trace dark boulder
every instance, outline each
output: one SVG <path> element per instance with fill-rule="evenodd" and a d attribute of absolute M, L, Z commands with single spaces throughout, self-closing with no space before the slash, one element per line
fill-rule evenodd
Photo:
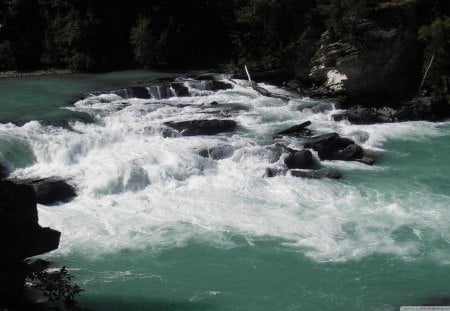
<path fill-rule="evenodd" d="M 146 87 L 138 86 L 133 86 L 135 87 L 131 87 L 127 88 L 128 96 L 132 98 L 148 99 L 152 97 L 151 96 L 148 89 Z"/>
<path fill-rule="evenodd" d="M 333 169 L 329 169 L 327 170 L 291 170 L 290 172 L 292 176 L 297 177 L 313 179 L 329 178 L 330 179 L 340 179 L 342 178 L 342 174 L 337 170 Z"/>
<path fill-rule="evenodd" d="M 199 155 L 205 158 L 208 158 L 216 160 L 224 159 L 230 157 L 233 153 L 234 149 L 232 146 L 226 145 L 222 145 L 224 146 L 219 146 L 211 148 L 204 149 L 199 151 Z"/>
<path fill-rule="evenodd" d="M 179 82 L 175 82 L 170 84 L 173 89 L 178 97 L 186 97 L 190 96 L 190 94 L 188 88 L 183 84 L 185 83 Z"/>
<path fill-rule="evenodd" d="M 212 91 L 216 91 L 223 90 L 232 89 L 233 87 L 234 86 L 230 83 L 225 82 L 221 81 L 208 81 L 207 86 L 208 89 Z"/>
<path fill-rule="evenodd" d="M 290 169 L 295 169 L 293 168 L 302 169 L 309 169 L 314 167 L 314 163 L 312 153 L 308 150 L 302 150 L 300 151 L 295 151 L 291 153 L 285 158 L 284 162 L 286 166 Z"/>
<path fill-rule="evenodd" d="M 55 178 L 50 178 L 36 179 L 14 180 L 17 183 L 31 186 L 35 193 L 37 203 L 45 205 L 51 205 L 55 204 L 59 202 L 67 202 L 73 199 L 76 195 L 76 191 L 74 187 L 70 185 L 62 179 Z"/>
<path fill-rule="evenodd" d="M 305 144 L 304 147 L 306 148 L 310 148 L 317 151 L 326 146 L 332 145 L 334 147 L 340 149 L 342 149 L 352 144 L 354 144 L 354 141 L 350 139 L 340 137 L 339 134 L 335 133 L 329 133 L 310 138 Z"/>
<path fill-rule="evenodd" d="M 0 286 L 0 302 L 15 301 L 19 297 L 24 285 L 25 278 L 29 271 L 27 266 L 23 261 L 25 258 L 45 253 L 58 248 L 60 237 L 60 232 L 47 228 L 42 228 L 38 223 L 38 216 L 34 190 L 31 186 L 22 184 L 17 184 L 10 180 L 2 180 L 0 183 Z"/>
<path fill-rule="evenodd" d="M 342 160 L 346 161 L 360 159 L 363 155 L 363 150 L 360 146 L 355 144 L 352 144 L 348 146 L 341 150 L 339 150 L 332 154 L 329 159 L 332 160 Z"/>
<path fill-rule="evenodd" d="M 340 137 L 337 133 L 331 133 L 323 135 L 312 138 L 305 143 L 304 148 L 310 148 L 318 152 L 319 158 L 322 160 L 345 160 L 345 161 L 361 159 L 363 156 L 363 149 L 352 140 L 348 138 L 344 138 Z"/>
<path fill-rule="evenodd" d="M 166 122 L 165 125 L 173 128 L 180 132 L 184 136 L 207 135 L 215 135 L 221 133 L 234 131 L 237 126 L 236 122 L 232 120 L 226 120 L 213 119 L 209 120 L 197 120 L 177 122 Z"/>
<path fill-rule="evenodd" d="M 277 135 L 283 135 L 302 136 L 307 136 L 311 135 L 311 130 L 306 128 L 307 127 L 312 124 L 311 123 L 310 121 L 307 121 L 302 123 L 288 128 L 284 130 L 277 133 Z"/>

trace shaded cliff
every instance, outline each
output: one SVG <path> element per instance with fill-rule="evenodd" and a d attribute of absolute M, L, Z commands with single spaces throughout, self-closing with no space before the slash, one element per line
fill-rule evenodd
<path fill-rule="evenodd" d="M 344 15 L 321 36 L 319 49 L 311 60 L 310 78 L 318 94 L 325 93 L 329 96 L 345 95 L 348 103 L 353 104 L 376 105 L 380 104 L 394 104 L 414 94 L 418 87 L 421 65 L 421 47 L 417 38 L 419 1 L 412 0 L 402 1 L 380 1 L 370 6 L 355 19 L 350 11 L 350 16 Z"/>
<path fill-rule="evenodd" d="M 28 265 L 23 261 L 27 258 L 48 252 L 58 248 L 61 233 L 49 228 L 42 228 L 38 223 L 38 217 L 35 194 L 32 186 L 26 185 L 20 185 L 10 181 L 4 180 L 0 180 L 0 309 L 5 308 L 17 307 L 22 300 L 24 284 L 25 279 L 30 272 Z"/>

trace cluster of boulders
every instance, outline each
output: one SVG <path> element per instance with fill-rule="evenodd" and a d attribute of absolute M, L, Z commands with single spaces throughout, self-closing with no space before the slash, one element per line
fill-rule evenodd
<path fill-rule="evenodd" d="M 278 143 L 274 145 L 282 150 L 279 155 L 288 153 L 284 158 L 284 164 L 292 176 L 307 178 L 327 178 L 338 179 L 342 176 L 340 172 L 334 169 L 322 169 L 320 162 L 322 160 L 356 161 L 368 165 L 373 165 L 378 157 L 377 153 L 364 149 L 351 139 L 342 137 L 335 133 L 330 133 L 316 136 L 312 136 L 312 131 L 306 128 L 312 123 L 308 121 L 291 127 L 277 133 L 276 138 L 284 135 L 297 137 L 301 137 L 304 141 L 303 150 L 295 150 Z M 266 171 L 266 177 L 272 177 L 281 173 L 285 173 L 287 171 L 269 168 Z M 316 154 L 318 158 L 315 157 L 312 151 Z"/>

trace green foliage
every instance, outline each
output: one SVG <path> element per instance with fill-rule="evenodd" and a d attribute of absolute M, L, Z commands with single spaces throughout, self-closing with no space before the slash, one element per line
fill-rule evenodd
<path fill-rule="evenodd" d="M 31 286 L 42 292 L 44 296 L 48 298 L 50 303 L 57 305 L 62 302 L 67 310 L 81 310 L 78 306 L 75 296 L 84 291 L 77 284 L 72 285 L 71 282 L 73 277 L 67 270 L 65 266 L 58 271 L 54 271 L 50 272 L 46 270 L 35 272 L 29 277 L 29 281 L 34 285 Z M 54 308 L 58 310 L 58 307 Z"/>
<path fill-rule="evenodd" d="M 323 17 L 326 22 L 327 28 L 336 31 L 340 27 L 344 29 L 351 37 L 353 34 L 353 27 L 355 22 L 364 18 L 371 12 L 376 2 L 373 0 L 319 0 L 319 8 Z"/>
<path fill-rule="evenodd" d="M 135 26 L 131 29 L 130 36 L 130 42 L 133 48 L 134 56 L 137 63 L 143 67 L 148 69 L 158 65 L 159 63 L 159 57 L 158 52 L 161 50 L 159 44 L 155 38 L 151 29 L 150 28 L 151 26 L 150 19 L 145 17 L 140 17 L 137 21 Z"/>
<path fill-rule="evenodd" d="M 241 66 L 244 64 L 261 69 L 271 69 L 292 66 L 292 58 L 286 57 L 291 52 L 293 47 L 298 46 L 304 32 L 314 23 L 316 12 L 316 8 L 315 1 L 277 0 L 235 0 L 235 18 L 237 24 L 233 42 L 238 55 L 238 65 Z"/>
<path fill-rule="evenodd" d="M 430 24 L 421 26 L 418 33 L 419 40 L 423 42 L 425 46 L 423 66 L 424 73 L 433 55 L 435 56 L 434 61 L 425 82 L 425 87 L 429 89 L 436 94 L 444 95 L 449 93 L 450 69 L 450 17 L 446 16 L 435 18 Z"/>
<path fill-rule="evenodd" d="M 15 58 L 13 49 L 10 42 L 8 41 L 2 41 L 4 42 L 0 42 L 0 70 L 5 70 L 14 69 L 15 67 Z"/>

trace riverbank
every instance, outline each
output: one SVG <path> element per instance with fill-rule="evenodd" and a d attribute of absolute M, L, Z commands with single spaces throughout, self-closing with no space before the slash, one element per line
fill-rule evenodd
<path fill-rule="evenodd" d="M 50 68 L 50 69 L 39 70 L 33 71 L 26 71 L 24 72 L 15 70 L 9 71 L 1 71 L 0 74 L 0 80 L 5 79 L 21 78 L 26 77 L 43 76 L 54 75 L 58 75 L 74 73 L 74 71 L 67 69 Z"/>

